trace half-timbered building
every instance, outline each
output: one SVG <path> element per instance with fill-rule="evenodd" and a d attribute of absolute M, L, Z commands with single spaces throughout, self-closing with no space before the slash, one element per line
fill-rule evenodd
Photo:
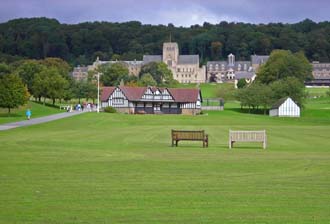
<path fill-rule="evenodd" d="M 202 98 L 200 90 L 196 88 L 185 89 L 171 88 L 143 87 L 132 87 L 120 86 L 118 87 L 104 87 L 101 96 L 101 107 L 104 108 L 109 106 L 113 107 L 118 111 L 124 113 L 136 114 L 140 113 L 155 114 L 189 114 L 193 115 L 201 113 L 201 106 Z"/>

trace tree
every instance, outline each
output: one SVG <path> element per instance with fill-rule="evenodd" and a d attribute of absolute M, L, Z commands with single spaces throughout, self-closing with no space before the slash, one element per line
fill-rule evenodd
<path fill-rule="evenodd" d="M 77 98 L 79 103 L 81 102 L 81 98 L 84 98 L 86 95 L 86 91 L 87 91 L 85 82 L 83 81 L 76 81 L 73 86 L 73 93 L 75 98 Z"/>
<path fill-rule="evenodd" d="M 27 88 L 22 81 L 20 77 L 16 74 L 8 74 L 10 75 L 5 75 L 1 77 L 0 78 L 0 107 L 4 108 L 8 108 L 8 112 L 9 114 L 12 108 L 16 108 L 20 106 L 25 104 L 28 100 L 29 98 L 29 94 Z"/>
<path fill-rule="evenodd" d="M 57 69 L 50 69 L 48 74 L 47 93 L 47 97 L 51 99 L 54 106 L 56 99 L 58 99 L 60 100 L 64 98 L 66 94 L 66 90 L 68 85 L 69 84 L 67 80 L 61 76 Z"/>
<path fill-rule="evenodd" d="M 156 82 L 158 86 L 172 86 L 177 84 L 178 83 L 174 80 L 172 72 L 165 63 L 161 62 L 152 62 L 142 66 L 140 74 L 140 78 L 142 78 L 144 74 L 150 74 Z"/>
<path fill-rule="evenodd" d="M 45 103 L 45 99 L 47 96 L 48 81 L 47 72 L 48 71 L 44 70 L 42 72 L 35 74 L 34 78 L 32 82 L 32 90 L 34 97 L 38 98 L 39 103 L 41 101 L 41 97 L 44 97 L 44 105 Z"/>
<path fill-rule="evenodd" d="M 145 74 L 144 74 L 138 82 L 140 86 L 156 86 L 157 84 L 156 82 L 151 75 L 152 74 L 147 73 Z"/>
<path fill-rule="evenodd" d="M 241 89 L 242 88 L 246 87 L 247 85 L 247 83 L 245 79 L 239 79 L 237 84 L 237 88 Z"/>
<path fill-rule="evenodd" d="M 248 87 L 240 89 L 238 91 L 236 95 L 236 99 L 240 101 L 241 105 L 241 109 L 242 108 L 247 106 L 249 109 L 249 113 L 251 108 L 254 110 L 258 110 L 260 108 L 258 107 L 263 107 L 264 113 L 265 115 L 267 110 L 267 109 L 273 102 L 272 96 L 272 92 L 270 87 L 264 84 L 256 83 L 254 83 Z"/>
<path fill-rule="evenodd" d="M 62 100 L 60 99 L 68 98 L 69 84 L 68 80 L 65 79 L 55 67 L 49 69 L 43 70 L 40 73 L 36 74 L 32 83 L 32 89 L 35 97 L 37 97 L 40 102 L 41 97 L 44 97 L 44 104 L 45 102 L 45 98 L 49 98 L 52 99 L 52 103 L 55 104 L 55 100 L 58 99 Z"/>
<path fill-rule="evenodd" d="M 222 50 L 223 44 L 221 42 L 217 41 L 213 42 L 211 44 L 211 56 L 212 60 L 219 60 L 222 56 Z"/>
<path fill-rule="evenodd" d="M 99 69 L 99 70 L 102 74 L 102 76 L 100 76 L 100 81 L 106 86 L 115 86 L 119 85 L 119 84 L 122 79 L 125 81 L 129 80 L 129 73 L 128 68 L 124 65 L 120 63 L 113 63 L 115 64 L 111 64 L 101 65 L 101 66 Z"/>
<path fill-rule="evenodd" d="M 269 59 L 265 65 L 261 66 L 257 76 L 257 80 L 262 83 L 268 84 L 277 80 L 282 79 L 289 77 L 296 77 L 302 84 L 306 80 L 312 78 L 312 67 L 306 58 L 303 53 L 299 52 L 300 53 L 293 54 L 289 51 L 283 50 L 274 50 L 271 54 Z"/>
<path fill-rule="evenodd" d="M 15 72 L 21 77 L 23 81 L 27 86 L 28 89 L 31 94 L 33 94 L 33 92 L 32 88 L 34 76 L 42 71 L 47 69 L 46 66 L 43 65 L 39 62 L 41 61 L 33 60 L 25 60 L 16 70 Z"/>
<path fill-rule="evenodd" d="M 287 78 L 273 82 L 270 86 L 271 90 L 272 88 L 273 95 L 272 97 L 274 101 L 276 101 L 282 98 L 287 97 L 291 97 L 294 101 L 298 103 L 298 105 L 302 107 L 303 106 L 304 98 L 306 97 L 307 93 L 305 92 L 305 88 L 303 83 L 298 79 L 294 77 L 287 77 Z"/>
<path fill-rule="evenodd" d="M 4 75 L 10 74 L 11 71 L 9 66 L 8 65 L 4 63 L 0 63 L 0 77 Z"/>
<path fill-rule="evenodd" d="M 40 61 L 41 64 L 45 65 L 48 69 L 55 68 L 62 77 L 66 79 L 69 79 L 69 73 L 71 69 L 70 65 L 65 61 L 60 58 L 45 58 L 45 59 Z"/>

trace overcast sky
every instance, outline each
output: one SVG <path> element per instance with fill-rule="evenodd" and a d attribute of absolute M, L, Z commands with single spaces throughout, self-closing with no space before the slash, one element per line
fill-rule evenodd
<path fill-rule="evenodd" d="M 89 21 L 99 21 L 120 22 L 136 20 L 146 24 L 165 24 L 172 23 L 177 26 L 188 26 L 205 22 L 216 23 L 223 21 L 262 23 L 276 22 L 293 23 L 309 18 L 317 22 L 322 21 L 330 20 L 330 0 L 168 0 L 164 1 L 154 0 L 52 0 L 0 0 L 0 22 L 5 22 L 14 18 L 31 17 L 44 17 L 55 18 L 62 23 L 68 23 L 72 24 Z"/>

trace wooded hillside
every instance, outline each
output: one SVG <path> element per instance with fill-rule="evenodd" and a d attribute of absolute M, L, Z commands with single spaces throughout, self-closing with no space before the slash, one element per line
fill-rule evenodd
<path fill-rule="evenodd" d="M 0 60 L 7 62 L 15 61 L 21 57 L 39 59 L 47 57 L 59 57 L 69 62 L 73 65 L 91 63 L 98 56 L 103 60 L 115 59 L 132 60 L 141 60 L 144 54 L 162 54 L 162 43 L 169 40 L 171 35 L 173 41 L 178 42 L 182 54 L 200 54 L 202 64 L 209 60 L 225 59 L 229 53 L 234 53 L 237 60 L 249 60 L 251 54 L 269 54 L 274 49 L 287 49 L 293 52 L 304 51 L 309 61 L 316 60 L 323 62 L 330 61 L 330 22 L 324 22 L 316 23 L 307 19 L 301 22 L 294 24 L 273 23 L 269 24 L 254 24 L 221 22 L 214 25 L 205 22 L 203 26 L 197 25 L 188 28 L 182 27 L 176 27 L 171 24 L 167 25 L 143 25 L 139 22 L 134 21 L 125 23 L 95 22 L 70 25 L 66 24 L 60 24 L 56 19 L 40 18 L 32 18 L 28 19 L 16 19 L 0 24 Z"/>

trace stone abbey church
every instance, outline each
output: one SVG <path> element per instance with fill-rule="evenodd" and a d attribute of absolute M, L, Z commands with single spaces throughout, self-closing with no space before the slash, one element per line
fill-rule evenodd
<path fill-rule="evenodd" d="M 94 70 L 100 65 L 105 64 L 122 63 L 129 69 L 129 75 L 139 76 L 142 66 L 151 62 L 164 62 L 172 72 L 174 79 L 181 83 L 195 83 L 218 82 L 216 83 L 231 82 L 237 84 L 239 79 L 244 79 L 248 83 L 253 82 L 256 77 L 256 73 L 261 65 L 266 63 L 269 57 L 268 55 L 251 55 L 251 61 L 236 61 L 234 54 L 229 54 L 227 61 L 211 61 L 207 62 L 206 66 L 200 66 L 199 55 L 180 55 L 178 43 L 172 42 L 167 42 L 163 44 L 163 50 L 162 55 L 144 55 L 142 61 L 101 61 L 98 57 L 92 65 L 84 67 L 79 66 L 74 68 L 72 75 L 75 80 L 87 80 L 88 72 Z M 304 84 L 308 85 L 330 85 L 330 63 L 326 63 L 312 62 L 314 80 Z"/>
<path fill-rule="evenodd" d="M 243 78 L 248 82 L 253 81 L 255 77 L 255 73 L 259 66 L 267 61 L 268 56 L 261 56 L 255 55 L 251 56 L 251 61 L 235 61 L 235 56 L 231 54 L 228 57 L 228 61 L 209 61 L 206 66 L 200 66 L 199 55 L 180 55 L 178 43 L 173 42 L 165 42 L 163 45 L 163 50 L 162 55 L 144 55 L 142 61 L 101 61 L 98 57 L 92 65 L 85 67 L 76 67 L 71 75 L 77 80 L 82 80 L 87 78 L 88 71 L 94 70 L 100 65 L 104 64 L 123 63 L 128 69 L 130 75 L 138 76 L 141 70 L 142 66 L 151 62 L 164 62 L 172 72 L 174 79 L 181 83 L 194 83 L 217 82 L 219 83 L 224 82 L 237 82 L 238 79 Z"/>
<path fill-rule="evenodd" d="M 163 44 L 163 55 L 143 55 L 143 61 L 100 61 L 98 58 L 93 64 L 84 70 L 92 70 L 96 68 L 100 65 L 110 63 L 123 63 L 128 68 L 130 75 L 138 76 L 142 66 L 151 62 L 163 62 L 168 65 L 168 67 L 172 72 L 174 80 L 175 79 L 181 83 L 204 83 L 206 78 L 206 71 L 205 66 L 200 67 L 199 55 L 179 55 L 179 47 L 177 43 L 168 42 Z"/>

